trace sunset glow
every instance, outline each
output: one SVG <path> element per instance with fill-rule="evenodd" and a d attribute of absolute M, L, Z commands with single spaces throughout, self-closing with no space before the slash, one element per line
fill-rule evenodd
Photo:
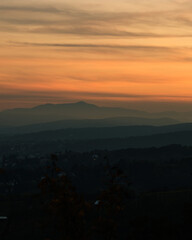
<path fill-rule="evenodd" d="M 82 100 L 103 105 L 110 105 L 110 102 L 118 106 L 134 106 L 149 110 L 155 110 L 152 106 L 146 107 L 143 103 L 155 103 L 164 102 L 172 104 L 192 104 L 192 20 L 191 14 L 192 6 L 191 0 L 117 0 L 104 1 L 98 0 L 73 0 L 69 1 L 63 0 L 38 0 L 2 0 L 0 5 L 0 109 L 25 106 L 33 106 L 46 102 L 58 103 Z"/>

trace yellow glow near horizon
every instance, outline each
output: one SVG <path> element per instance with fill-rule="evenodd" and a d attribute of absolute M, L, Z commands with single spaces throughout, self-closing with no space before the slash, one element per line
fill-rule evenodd
<path fill-rule="evenodd" d="M 94 0 L 73 0 L 69 2 L 57 0 L 40 1 L 32 0 L 27 2 L 22 0 L 3 0 L 0 4 L 0 100 L 1 98 L 0 109 L 10 107 L 48 102 L 56 102 L 78 100 L 78 99 L 97 103 L 117 102 L 135 101 L 144 103 L 149 101 L 154 102 L 192 102 L 192 71 L 191 67 L 192 55 L 192 32 L 191 27 L 192 19 L 191 15 L 192 5 L 191 1 L 169 0 L 158 1 L 154 0 L 138 0 L 120 1 L 112 0 L 108 1 Z"/>

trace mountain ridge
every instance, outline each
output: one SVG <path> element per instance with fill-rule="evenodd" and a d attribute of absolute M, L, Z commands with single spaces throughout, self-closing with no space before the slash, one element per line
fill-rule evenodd
<path fill-rule="evenodd" d="M 183 122 L 192 122 L 192 112 L 161 112 L 153 113 L 132 109 L 121 108 L 115 107 L 109 107 L 99 106 L 82 101 L 71 103 L 55 104 L 49 103 L 40 105 L 30 108 L 18 108 L 5 110 L 0 113 L 0 127 L 4 127 L 19 126 L 37 124 L 60 121 L 65 120 L 71 120 L 94 119 L 119 118 L 134 118 L 163 119 L 163 118 L 168 120 L 167 122 L 165 121 L 164 125 L 169 124 L 171 118 L 172 123 Z"/>
<path fill-rule="evenodd" d="M 104 107 L 100 107 L 96 105 L 87 103 L 82 101 L 74 103 L 54 104 L 45 104 L 36 106 L 32 108 L 20 108 L 5 110 L 0 113 L 0 125 L 9 126 L 19 126 L 40 123 L 47 122 L 64 120 L 68 119 L 97 119 L 101 118 L 124 117 L 145 117 L 149 114 L 142 111 L 131 109 L 118 108 Z"/>

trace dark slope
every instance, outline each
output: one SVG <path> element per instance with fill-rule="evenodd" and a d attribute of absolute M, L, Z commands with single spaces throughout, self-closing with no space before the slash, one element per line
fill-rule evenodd
<path fill-rule="evenodd" d="M 122 125 L 162 125 L 174 124 L 180 122 L 186 121 L 187 122 L 192 121 L 192 114 L 188 113 L 165 112 L 159 113 L 150 113 L 142 111 L 131 109 L 118 108 L 108 107 L 101 107 L 91 104 L 84 102 L 76 102 L 78 103 L 62 104 L 48 104 L 42 105 L 32 108 L 24 108 L 7 110 L 0 113 L 0 127 L 3 128 L 13 126 L 33 125 L 34 124 L 47 123 L 66 120 L 71 120 L 97 119 L 101 119 L 110 118 L 109 124 L 113 122 L 113 126 Z M 68 127 L 76 127 L 75 123 L 79 128 L 81 123 L 72 122 L 75 124 L 73 126 L 67 122 L 63 124 L 68 124 Z M 108 120 L 104 120 L 103 125 L 96 125 L 99 126 L 105 126 Z M 96 124 L 101 124 L 100 122 Z"/>
<path fill-rule="evenodd" d="M 53 152 L 58 151 L 73 150 L 82 152 L 97 149 L 104 149 L 111 150 L 115 149 L 138 148 L 158 147 L 175 144 L 192 146 L 192 131 L 182 131 L 157 134 L 143 136 L 139 136 L 125 137 L 130 133 L 126 133 L 124 128 L 121 129 L 115 128 L 116 130 L 112 135 L 108 128 L 104 129 L 100 128 L 100 129 L 93 128 L 92 133 L 96 136 L 92 136 L 91 133 L 87 132 L 83 129 L 78 129 L 78 135 L 76 130 L 73 135 L 73 133 L 70 129 L 66 130 L 51 131 L 35 133 L 31 134 L 18 135 L 1 139 L 0 143 L 0 147 L 7 148 L 8 150 L 13 148 L 18 149 L 19 152 L 24 150 L 20 150 L 25 148 L 24 153 L 32 151 L 38 152 Z M 121 133 L 121 137 L 117 136 Z M 148 131 L 147 126 L 145 131 Z"/>
<path fill-rule="evenodd" d="M 115 108 L 99 107 L 95 105 L 82 102 L 76 102 L 78 103 L 64 104 L 48 104 L 42 105 L 29 109 L 17 109 L 7 110 L 0 113 L 0 126 L 20 126 L 24 125 L 41 123 L 71 119 L 99 119 L 103 118 L 124 117 L 141 117 L 141 116 L 145 117 L 149 114 L 144 112 L 135 110 L 119 108 Z"/>
<path fill-rule="evenodd" d="M 2 129 L 0 136 L 5 135 L 5 133 L 10 133 L 6 135 L 9 136 L 19 135 L 26 136 L 36 136 L 44 138 L 43 136 L 49 137 L 52 136 L 56 139 L 90 139 L 125 138 L 133 136 L 147 136 L 157 134 L 161 134 L 188 131 L 192 131 L 192 123 L 180 124 L 171 125 L 163 126 L 150 126 L 146 125 L 146 126 L 142 125 L 132 126 L 133 125 L 127 126 L 117 126 L 113 127 L 114 122 L 110 122 L 111 119 L 106 119 L 104 120 L 90 120 L 74 121 L 76 120 L 70 121 L 61 121 L 59 125 L 59 123 L 51 123 L 35 125 L 29 126 L 6 129 Z M 77 127 L 75 128 L 67 128 L 60 129 L 63 125 L 64 122 L 66 128 L 72 125 Z M 106 124 L 108 127 L 101 127 Z M 102 126 L 100 127 L 94 127 L 96 126 Z"/>
<path fill-rule="evenodd" d="M 137 132 L 143 131 L 142 128 L 144 128 L 144 133 L 145 133 L 145 126 L 151 126 L 151 127 L 153 131 L 153 126 L 169 125 L 177 123 L 178 122 L 172 119 L 163 118 L 155 119 L 144 118 L 126 117 L 120 117 L 122 118 L 118 118 L 96 119 L 88 119 L 82 120 L 84 119 L 74 120 L 75 119 L 69 120 L 65 120 L 53 122 L 43 123 L 23 126 L 13 127 L 4 127 L 0 128 L 0 133 L 3 134 L 20 134 L 37 132 L 44 131 L 51 131 L 63 129 L 73 128 L 75 129 L 82 128 L 86 129 L 87 128 L 98 128 L 117 127 L 122 126 L 126 127 L 127 125 L 126 132 L 130 132 L 129 137 L 130 136 L 132 136 L 130 134 L 137 135 L 138 135 Z M 84 130 L 87 131 L 93 131 L 90 129 L 88 130 Z M 106 131 L 109 132 L 110 129 Z M 138 125 L 138 130 L 137 128 Z"/>

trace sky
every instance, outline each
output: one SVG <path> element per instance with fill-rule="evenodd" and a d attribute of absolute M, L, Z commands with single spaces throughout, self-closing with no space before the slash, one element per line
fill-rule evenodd
<path fill-rule="evenodd" d="M 50 103 L 58 103 L 82 101 L 108 106 L 123 106 L 151 111 L 172 110 L 191 110 L 192 100 L 192 0 L 186 0 L 85 0 L 0 0 L 0 110 L 17 107 L 31 107 L 39 104 Z"/>

